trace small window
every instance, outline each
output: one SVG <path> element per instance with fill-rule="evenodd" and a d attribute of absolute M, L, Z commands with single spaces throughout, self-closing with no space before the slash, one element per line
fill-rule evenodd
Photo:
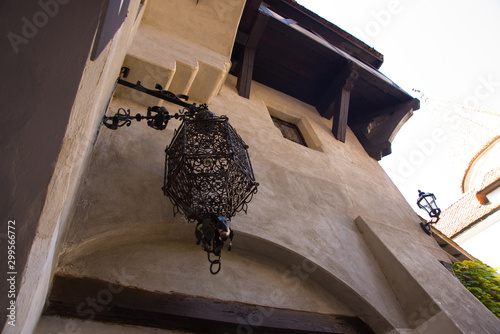
<path fill-rule="evenodd" d="M 292 141 L 307 147 L 306 143 L 299 129 L 295 124 L 287 122 L 273 116 L 271 116 L 272 119 L 274 124 L 281 132 L 283 136 L 284 137 Z"/>

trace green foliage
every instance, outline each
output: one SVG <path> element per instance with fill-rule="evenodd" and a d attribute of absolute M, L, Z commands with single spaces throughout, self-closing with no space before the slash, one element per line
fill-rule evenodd
<path fill-rule="evenodd" d="M 500 319 L 500 275 L 492 268 L 479 261 L 463 261 L 452 264 L 456 275 L 464 286 L 477 298 L 492 312 Z"/>

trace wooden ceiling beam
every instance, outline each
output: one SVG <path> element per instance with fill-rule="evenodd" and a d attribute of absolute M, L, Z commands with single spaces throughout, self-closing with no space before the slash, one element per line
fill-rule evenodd
<path fill-rule="evenodd" d="M 244 46 L 252 49 L 256 49 L 265 29 L 270 18 L 269 16 L 261 12 L 259 12 L 253 25 L 246 44 Z"/>
<path fill-rule="evenodd" d="M 299 9 L 283 0 L 265 0 L 264 2 L 275 12 L 282 16 L 293 20 L 303 27 L 312 31 L 323 37 L 328 42 L 354 57 L 378 69 L 383 64 L 383 57 L 375 51 L 379 56 L 378 57 L 357 44 L 352 40 L 345 37 L 342 33 L 348 34 L 338 28 L 339 31 L 335 31 L 333 28 L 328 26 L 324 23 L 320 22 L 321 18 L 317 17 L 316 18 Z M 360 41 L 359 44 L 364 43 Z"/>
<path fill-rule="evenodd" d="M 418 99 L 414 98 L 413 98 L 400 103 L 395 104 L 391 106 L 377 110 L 369 114 L 369 116 L 372 120 L 378 117 L 388 115 L 386 116 L 391 116 L 401 112 L 408 112 L 410 109 L 414 111 L 419 109 L 420 105 L 420 101 Z"/>
<path fill-rule="evenodd" d="M 240 22 L 238 30 L 240 30 L 248 34 L 251 30 L 254 22 L 259 12 L 259 9 L 262 2 L 262 0 L 247 0 L 246 2 Z"/>
<path fill-rule="evenodd" d="M 375 112 L 377 116 L 378 120 L 373 118 L 362 123 L 352 124 L 351 128 L 366 151 L 372 158 L 379 160 L 383 157 L 391 153 L 391 143 L 399 130 L 412 115 L 413 111 L 418 109 L 420 105 L 420 101 L 414 98 L 409 100 Z"/>
<path fill-rule="evenodd" d="M 366 81 L 369 84 L 376 87 L 386 94 L 389 94 L 395 98 L 400 101 L 405 101 L 403 100 L 408 99 L 409 95 L 390 80 L 391 79 L 381 77 L 376 75 L 371 71 L 367 69 L 361 68 L 360 71 L 360 77 Z"/>
<path fill-rule="evenodd" d="M 333 123 L 332 132 L 337 140 L 344 142 L 346 134 L 349 108 L 350 94 L 351 90 L 353 89 L 359 74 L 358 75 L 359 66 L 349 60 L 346 65 L 340 71 L 325 92 L 316 107 L 321 115 L 326 118 L 331 119 L 333 116 Z"/>
<path fill-rule="evenodd" d="M 249 98 L 250 96 L 251 83 L 253 75 L 253 71 L 255 59 L 255 49 L 252 49 L 245 47 L 241 55 L 240 60 L 239 72 L 237 76 L 237 85 L 236 85 L 238 92 L 239 96 L 246 97 L 244 98 Z"/>
<path fill-rule="evenodd" d="M 61 275 L 55 274 L 52 287 L 44 314 L 120 324 L 177 330 L 200 333 L 253 332 L 268 334 L 275 333 L 311 334 L 332 333 L 373 333 L 359 318 L 315 313 L 261 306 L 174 293 L 150 291 L 93 278 Z"/>
<path fill-rule="evenodd" d="M 259 43 L 259 42 L 269 20 L 269 16 L 262 13 L 258 12 L 249 35 L 244 46 L 244 49 L 241 55 L 240 60 L 241 65 L 239 69 L 237 85 L 238 94 L 243 97 L 248 98 L 250 97 L 250 91 L 254 65 L 255 61 L 255 51 Z"/>
<path fill-rule="evenodd" d="M 397 133 L 404 124 L 411 116 L 414 110 L 419 109 L 420 103 L 419 99 L 414 98 L 407 101 L 385 109 L 382 111 L 377 112 L 375 114 L 390 115 L 388 119 L 375 131 L 367 136 L 370 141 L 374 144 L 380 144 L 386 142 L 392 142 Z"/>
<path fill-rule="evenodd" d="M 392 151 L 391 147 L 391 143 L 386 143 L 384 144 L 374 145 L 371 141 L 367 139 L 364 133 L 361 128 L 351 127 L 352 130 L 367 153 L 370 157 L 378 161 L 384 156 L 389 155 Z"/>

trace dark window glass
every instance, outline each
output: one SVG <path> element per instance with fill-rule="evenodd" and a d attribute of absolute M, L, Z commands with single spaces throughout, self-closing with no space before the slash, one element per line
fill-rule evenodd
<path fill-rule="evenodd" d="M 295 124 L 284 121 L 275 117 L 271 117 L 275 125 L 281 132 L 283 136 L 284 137 L 292 141 L 302 145 L 307 146 L 305 141 L 297 126 Z"/>

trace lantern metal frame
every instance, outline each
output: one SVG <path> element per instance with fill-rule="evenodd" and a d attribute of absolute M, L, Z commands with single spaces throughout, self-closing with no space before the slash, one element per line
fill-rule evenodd
<path fill-rule="evenodd" d="M 184 107 L 172 116 L 164 106 L 147 107 L 147 115 L 138 114 L 132 117 L 129 110 L 120 107 L 114 116 L 103 116 L 103 124 L 108 128 L 114 130 L 124 126 L 130 126 L 132 120 L 147 120 L 147 125 L 158 130 L 165 130 L 170 119 L 175 118 L 183 121 L 175 131 L 171 143 L 166 147 L 164 182 L 162 189 L 173 205 L 174 215 L 180 213 L 184 215 L 188 222 L 197 222 L 195 230 L 196 243 L 201 245 L 203 250 L 207 252 L 211 274 L 217 274 L 221 268 L 221 252 L 228 239 L 230 251 L 234 234 L 227 224 L 238 211 L 247 212 L 248 205 L 257 191 L 258 184 L 255 179 L 246 144 L 229 123 L 227 116 L 217 116 L 210 112 L 206 104 L 199 105 L 187 103 L 187 95 L 176 95 L 163 89 L 159 84 L 155 86 L 156 90 L 150 90 L 141 85 L 140 81 L 134 84 L 122 79 L 127 77 L 130 69 L 123 67 L 116 83 Z"/>
<path fill-rule="evenodd" d="M 436 196 L 432 193 L 425 193 L 418 189 L 419 195 L 418 199 L 417 204 L 419 208 L 425 210 L 428 214 L 431 220 L 427 222 L 421 222 L 420 225 L 423 230 L 429 235 L 432 235 L 431 224 L 435 224 L 439 219 L 441 213 L 441 209 L 437 206 L 436 201 Z"/>

